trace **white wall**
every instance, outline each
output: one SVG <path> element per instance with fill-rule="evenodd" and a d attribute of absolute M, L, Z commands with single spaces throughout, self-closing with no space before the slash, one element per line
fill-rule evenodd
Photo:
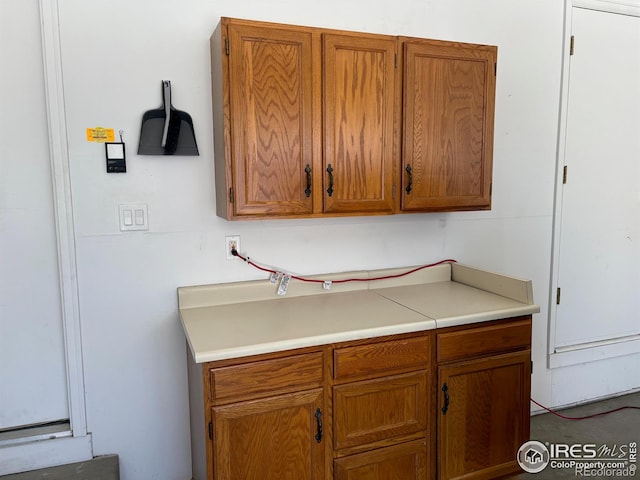
<path fill-rule="evenodd" d="M 253 259 L 303 274 L 421 264 L 449 257 L 483 268 L 531 279 L 542 312 L 534 317 L 534 355 L 533 397 L 545 404 L 559 398 L 568 404 L 585 393 L 602 396 L 602 389 L 572 389 L 576 394 L 555 395 L 553 389 L 562 388 L 545 368 L 556 142 L 560 86 L 563 10 L 561 1 L 466 0 L 322 1 L 298 0 L 223 2 L 199 0 L 114 0 L 106 4 L 81 0 L 64 0 L 60 5 L 63 69 L 76 232 L 79 287 L 86 383 L 88 426 L 93 435 L 95 454 L 118 453 L 123 480 L 185 480 L 190 478 L 190 467 L 185 344 L 177 316 L 176 286 L 263 278 L 262 274 L 242 263 L 224 261 L 224 235 L 241 234 L 243 248 Z M 499 45 L 495 132 L 493 210 L 482 212 L 311 220 L 228 222 L 215 216 L 208 38 L 221 17 L 225 16 Z M 136 156 L 141 113 L 160 104 L 160 80 L 171 79 L 175 106 L 192 114 L 201 156 L 168 158 Z M 103 145 L 86 142 L 85 129 L 96 125 L 124 130 L 128 158 L 126 174 L 105 174 Z M 148 203 L 150 232 L 119 233 L 118 203 L 141 202 Z M 405 239 L 404 249 L 397 248 L 397 237 Z"/>

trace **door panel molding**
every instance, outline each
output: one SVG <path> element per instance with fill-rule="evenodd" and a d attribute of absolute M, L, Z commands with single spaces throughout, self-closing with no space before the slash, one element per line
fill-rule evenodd
<path fill-rule="evenodd" d="M 58 0 L 38 0 L 39 4 L 43 59 L 45 100 L 51 167 L 54 214 L 56 233 L 62 321 L 66 366 L 66 375 L 68 395 L 70 432 L 61 432 L 53 438 L 32 442 L 32 437 L 23 437 L 25 443 L 15 442 L 0 449 L 0 475 L 4 475 L 88 460 L 93 457 L 92 435 L 87 431 L 85 390 L 83 366 L 77 273 L 75 235 L 71 194 L 71 185 L 67 139 L 60 41 Z"/>
<path fill-rule="evenodd" d="M 58 5 L 58 0 L 40 0 L 45 92 L 54 198 L 54 216 L 56 227 L 61 293 L 61 299 L 67 368 L 70 420 L 73 436 L 83 436 L 87 434 L 82 351 L 76 257 L 76 251 L 67 138 L 61 56 Z"/>
<path fill-rule="evenodd" d="M 563 183 L 564 168 L 568 161 L 567 147 L 569 107 L 570 63 L 571 58 L 570 49 L 575 12 L 586 9 L 615 14 L 621 14 L 640 17 L 640 1 L 578 0 L 565 0 L 565 14 L 561 85 L 561 96 L 558 135 L 552 247 L 551 278 L 549 296 L 548 367 L 554 368 L 610 358 L 623 355 L 629 355 L 640 352 L 640 334 L 612 334 L 610 338 L 598 338 L 569 345 L 561 344 L 556 337 L 558 310 L 557 299 L 565 295 L 559 296 L 558 287 L 563 287 L 560 283 L 560 247 L 563 207 L 564 181 Z M 579 54 L 580 39 L 576 38 L 576 55 Z M 569 164 L 568 182 L 571 182 L 571 168 Z"/>

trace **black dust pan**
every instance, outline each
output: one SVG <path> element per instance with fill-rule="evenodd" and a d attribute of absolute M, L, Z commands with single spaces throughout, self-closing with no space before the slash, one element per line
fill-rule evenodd
<path fill-rule="evenodd" d="M 162 84 L 163 103 L 162 108 L 145 111 L 142 120 L 138 151 L 138 155 L 168 155 L 195 156 L 199 155 L 191 116 L 186 112 L 175 109 L 171 102 L 171 82 L 163 79 Z"/>

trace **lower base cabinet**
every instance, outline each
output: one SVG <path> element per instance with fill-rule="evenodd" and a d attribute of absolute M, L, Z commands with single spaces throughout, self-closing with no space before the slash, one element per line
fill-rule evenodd
<path fill-rule="evenodd" d="M 530 374 L 530 351 L 525 351 L 490 357 L 439 367 L 440 405 L 438 420 L 438 435 L 439 479 L 463 479 L 468 480 L 494 478 L 518 473 L 520 469 L 516 461 L 516 453 L 521 445 L 529 438 L 529 398 L 525 386 Z"/>
<path fill-rule="evenodd" d="M 517 451 L 522 444 L 529 439 L 530 429 L 531 318 L 521 318 L 513 321 L 501 324 L 451 330 L 437 335 L 438 361 L 437 455 L 438 471 L 438 480 L 480 480 L 500 478 L 518 474 L 521 470 L 516 460 Z"/>
<path fill-rule="evenodd" d="M 194 480 L 386 480 L 488 480 L 508 477 L 522 473 L 516 461 L 516 451 L 529 437 L 531 317 L 527 316 L 432 331 L 391 336 L 254 356 L 249 358 L 190 365 L 193 468 Z"/>
<path fill-rule="evenodd" d="M 316 412 L 322 412 L 323 400 L 323 390 L 315 390 L 220 406 L 212 409 L 212 441 L 214 473 L 214 478 L 221 480 L 246 480 L 251 479 L 274 480 L 324 480 L 324 443 L 320 431 L 321 419 L 316 418 Z"/>
<path fill-rule="evenodd" d="M 426 480 L 428 468 L 426 442 L 422 440 L 375 450 L 338 459 L 334 463 L 334 480 Z"/>

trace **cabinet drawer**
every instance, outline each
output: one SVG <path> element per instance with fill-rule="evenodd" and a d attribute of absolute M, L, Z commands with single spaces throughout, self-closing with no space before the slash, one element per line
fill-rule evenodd
<path fill-rule="evenodd" d="M 415 367 L 415 369 L 424 369 L 428 366 L 430 339 L 426 336 L 381 342 L 372 344 L 334 349 L 334 378 L 338 379 L 366 375 L 373 375 L 387 372 Z"/>
<path fill-rule="evenodd" d="M 210 391 L 212 400 L 217 400 L 231 398 L 248 398 L 292 392 L 322 386 L 323 378 L 323 352 L 310 353 L 237 365 L 210 369 Z"/>
<path fill-rule="evenodd" d="M 427 415 L 429 402 L 427 396 L 428 374 L 424 371 L 334 386 L 334 448 L 339 449 L 383 441 L 402 435 L 425 431 L 427 427 Z"/>
<path fill-rule="evenodd" d="M 405 480 L 425 480 L 432 477 L 428 475 L 429 469 L 426 440 L 416 441 L 366 452 L 334 460 L 334 480 L 356 480 L 360 479 L 375 480 L 400 479 Z"/>
<path fill-rule="evenodd" d="M 527 318 L 503 324 L 468 328 L 437 335 L 437 361 L 440 363 L 488 354 L 492 354 L 530 347 L 531 343 L 531 319 Z"/>

